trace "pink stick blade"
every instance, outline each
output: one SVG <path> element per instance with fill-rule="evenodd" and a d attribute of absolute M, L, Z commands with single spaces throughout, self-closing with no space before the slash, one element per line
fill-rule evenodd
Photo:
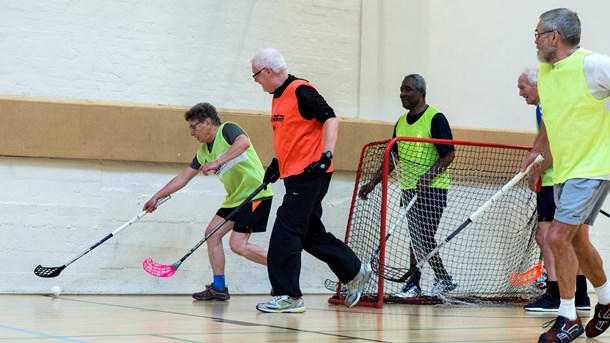
<path fill-rule="evenodd" d="M 159 264 L 153 261 L 152 258 L 148 258 L 143 261 L 142 265 L 144 270 L 151 275 L 158 277 L 165 278 L 173 276 L 177 270 L 171 265 L 163 264 Z"/>

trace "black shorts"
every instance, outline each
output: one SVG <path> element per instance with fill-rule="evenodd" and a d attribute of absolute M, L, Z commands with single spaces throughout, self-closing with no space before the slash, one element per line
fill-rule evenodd
<path fill-rule="evenodd" d="M 537 194 L 537 202 L 538 218 L 538 222 L 550 222 L 553 220 L 556 208 L 554 197 L 554 186 L 543 186 Z"/>
<path fill-rule="evenodd" d="M 243 233 L 265 232 L 271 208 L 272 199 L 255 200 L 246 204 L 231 220 L 235 222 L 233 229 L 233 231 Z M 225 219 L 235 208 L 220 208 L 216 214 Z"/>

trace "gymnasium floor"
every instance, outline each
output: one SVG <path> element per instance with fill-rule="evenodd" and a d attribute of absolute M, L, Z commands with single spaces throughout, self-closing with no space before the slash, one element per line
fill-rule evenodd
<path fill-rule="evenodd" d="M 363 307 L 348 308 L 327 303 L 328 295 L 305 295 L 306 312 L 302 314 L 269 314 L 257 312 L 254 305 L 269 298 L 263 295 L 233 296 L 229 302 L 205 302 L 195 301 L 187 295 L 176 296 L 154 295 L 62 295 L 55 297 L 44 295 L 0 295 L 0 343 L 5 342 L 119 342 L 123 343 L 144 342 L 148 343 L 167 342 L 309 342 L 313 343 L 344 342 L 535 342 L 542 331 L 541 325 L 555 316 L 551 314 L 527 314 L 519 306 L 499 307 L 442 307 L 427 305 L 387 304 L 381 310 Z M 585 342 L 610 342 L 610 333 L 595 339 L 587 339 Z M 584 319 L 590 314 L 581 313 Z"/>

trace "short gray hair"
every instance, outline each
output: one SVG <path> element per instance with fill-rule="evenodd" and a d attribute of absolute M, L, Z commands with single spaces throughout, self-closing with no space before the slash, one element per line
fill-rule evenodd
<path fill-rule="evenodd" d="M 195 105 L 185 112 L 184 117 L 186 121 L 195 120 L 202 122 L 209 118 L 212 124 L 216 126 L 221 125 L 221 121 L 214 106 L 206 102 L 202 102 Z"/>
<path fill-rule="evenodd" d="M 555 30 L 560 34 L 561 40 L 563 43 L 570 47 L 574 47 L 580 45 L 581 24 L 577 13 L 566 8 L 558 8 L 544 12 L 540 17 L 541 26 L 544 31 L 551 31 Z"/>
<path fill-rule="evenodd" d="M 283 57 L 279 52 L 279 51 L 273 48 L 265 48 L 260 51 L 253 57 L 251 61 L 251 65 L 260 68 L 268 68 L 277 73 L 286 70 L 286 65 L 285 61 Z"/>
<path fill-rule="evenodd" d="M 405 79 L 412 79 L 413 81 L 413 86 L 414 86 L 416 90 L 422 90 L 425 94 L 426 92 L 426 84 L 425 80 L 421 75 L 417 74 L 410 74 L 406 76 L 405 75 Z"/>
<path fill-rule="evenodd" d="M 530 85 L 537 85 L 538 71 L 538 69 L 534 68 L 527 68 L 523 70 L 522 75 L 525 75 Z"/>

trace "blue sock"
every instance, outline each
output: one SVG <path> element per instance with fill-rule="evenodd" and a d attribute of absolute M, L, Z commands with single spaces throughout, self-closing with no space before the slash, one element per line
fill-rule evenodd
<path fill-rule="evenodd" d="M 220 290 L 224 290 L 225 288 L 225 276 L 223 275 L 214 275 L 213 277 L 213 281 L 214 287 Z"/>

